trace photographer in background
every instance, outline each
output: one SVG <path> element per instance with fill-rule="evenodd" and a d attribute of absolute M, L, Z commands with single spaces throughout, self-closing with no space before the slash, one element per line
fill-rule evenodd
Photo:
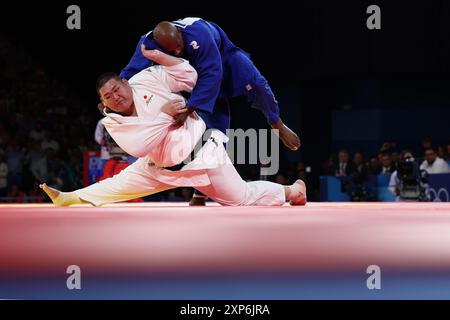
<path fill-rule="evenodd" d="M 413 154 L 409 149 L 402 152 L 400 161 L 399 161 L 397 169 L 391 175 L 389 185 L 389 189 L 396 197 L 396 201 L 428 201 L 427 193 L 428 186 L 426 176 L 427 175 L 426 171 L 420 169 L 418 163 L 414 158 Z"/>

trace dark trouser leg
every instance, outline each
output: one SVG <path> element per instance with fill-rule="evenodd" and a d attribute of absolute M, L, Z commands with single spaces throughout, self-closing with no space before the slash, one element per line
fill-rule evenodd
<path fill-rule="evenodd" d="M 250 102 L 252 107 L 259 110 L 263 113 L 267 120 L 269 124 L 274 124 L 280 120 L 280 113 L 278 103 L 267 81 L 259 72 L 255 67 L 255 81 L 248 89 L 244 94 Z"/>

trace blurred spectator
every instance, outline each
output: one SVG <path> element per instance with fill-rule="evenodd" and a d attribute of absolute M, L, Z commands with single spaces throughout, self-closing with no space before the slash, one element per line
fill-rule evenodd
<path fill-rule="evenodd" d="M 395 168 L 392 162 L 392 159 L 390 155 L 391 154 L 385 153 L 381 155 L 381 162 L 382 166 L 380 171 L 379 174 L 382 175 L 391 175 L 395 170 Z"/>
<path fill-rule="evenodd" d="M 64 164 L 62 172 L 62 177 L 64 186 L 64 190 L 71 190 L 75 186 L 79 188 L 83 187 L 82 178 L 83 174 L 82 161 L 82 155 L 76 151 L 70 150 L 68 157 Z"/>
<path fill-rule="evenodd" d="M 450 168 L 448 164 L 441 158 L 438 157 L 436 151 L 432 148 L 429 148 L 425 149 L 425 159 L 422 163 L 420 167 L 420 169 L 427 171 L 428 174 L 449 173 L 450 173 Z"/>
<path fill-rule="evenodd" d="M 181 192 L 182 192 L 181 189 L 172 189 L 167 191 L 166 192 L 167 196 L 166 201 L 173 202 L 177 202 L 186 201 L 182 195 Z"/>
<path fill-rule="evenodd" d="M 390 153 L 394 152 L 394 151 L 396 147 L 396 143 L 394 142 L 384 142 L 381 147 L 379 153 L 379 154 Z"/>
<path fill-rule="evenodd" d="M 44 135 L 41 144 L 41 149 L 45 151 L 45 150 L 50 149 L 54 150 L 56 152 L 60 151 L 59 150 L 59 143 L 51 137 L 50 138 L 50 134 L 48 130 L 44 130 Z"/>
<path fill-rule="evenodd" d="M 432 148 L 432 141 L 431 137 L 427 136 L 423 136 L 420 141 L 423 152 L 425 152 L 426 149 Z"/>
<path fill-rule="evenodd" d="M 8 173 L 8 166 L 7 164 L 5 155 L 1 154 L 0 155 L 0 197 L 5 197 L 7 193 L 7 189 L 8 185 L 7 181 Z"/>
<path fill-rule="evenodd" d="M 355 152 L 354 156 L 353 157 L 353 165 L 355 169 L 353 175 L 356 183 L 363 183 L 367 178 L 368 174 L 368 170 L 365 164 L 364 158 L 362 152 Z"/>
<path fill-rule="evenodd" d="M 58 185 L 62 180 L 65 189 L 76 189 L 81 186 L 82 172 L 82 160 L 81 153 L 74 153 L 73 149 L 81 150 L 92 149 L 87 138 L 82 131 L 90 131 L 93 127 L 92 116 L 89 109 L 85 110 L 80 114 L 80 105 L 86 104 L 79 97 L 76 91 L 50 73 L 41 65 L 33 59 L 21 44 L 13 44 L 0 37 L 0 67 L 1 71 L 0 102 L 0 153 L 4 152 L 7 161 L 8 171 L 8 186 L 10 190 L 13 183 L 21 194 L 39 192 L 41 190 L 34 190 L 35 182 L 42 182 L 48 179 L 49 171 Z M 76 128 L 75 136 L 71 136 L 70 128 Z M 73 153 L 77 159 L 70 160 Z M 44 129 L 51 133 L 45 136 Z"/>
<path fill-rule="evenodd" d="M 191 188 L 181 188 L 180 192 L 181 194 L 182 201 L 189 202 L 192 198 L 193 193 L 193 189 Z"/>
<path fill-rule="evenodd" d="M 46 156 L 47 162 L 47 168 L 48 172 L 53 172 L 53 174 L 59 173 L 60 165 L 59 161 L 61 160 L 59 159 L 58 159 L 57 155 L 54 149 L 50 148 L 49 148 L 45 150 L 44 151 Z M 50 174 L 47 176 L 50 177 Z"/>
<path fill-rule="evenodd" d="M 305 164 L 303 161 L 298 161 L 296 167 L 296 179 L 294 180 L 300 179 L 304 181 L 305 182 L 307 182 L 307 174 Z"/>
<path fill-rule="evenodd" d="M 38 121 L 34 129 L 29 133 L 29 137 L 35 141 L 35 142 L 39 142 L 43 140 L 45 135 L 44 132 L 43 126 L 41 121 Z"/>
<path fill-rule="evenodd" d="M 449 165 L 450 165 L 450 143 L 448 144 L 447 145 L 446 160 Z"/>
<path fill-rule="evenodd" d="M 361 172 L 364 170 L 364 158 L 362 152 L 358 152 L 360 151 L 354 153 L 353 158 L 352 160 L 356 171 Z"/>
<path fill-rule="evenodd" d="M 0 148 L 2 148 L 3 149 L 6 144 L 9 140 L 9 135 L 8 131 L 5 126 L 1 123 L 0 124 Z M 1 115 L 0 113 L 0 117 L 1 119 Z"/>
<path fill-rule="evenodd" d="M 401 157 L 398 152 L 399 151 L 394 150 L 391 152 L 391 156 L 392 162 L 394 167 L 396 168 L 398 164 L 398 162 L 401 158 Z"/>
<path fill-rule="evenodd" d="M 97 122 L 97 123 L 95 131 L 95 141 L 99 144 L 101 149 L 100 151 L 101 159 L 105 160 L 109 160 L 110 159 L 110 155 L 108 151 L 106 137 L 107 133 L 105 128 L 102 122 L 103 118 Z"/>
<path fill-rule="evenodd" d="M 127 153 L 121 149 L 109 134 L 105 128 L 103 124 L 102 119 L 97 122 L 97 124 L 94 137 L 96 142 L 101 146 L 101 159 L 107 160 L 104 166 L 102 174 L 99 180 L 103 180 L 111 177 L 119 173 L 124 169 L 129 166 Z"/>
<path fill-rule="evenodd" d="M 39 187 L 39 182 L 35 181 L 32 189 L 28 194 L 28 200 L 29 202 L 40 203 L 47 201 L 48 198 L 45 197 L 42 191 Z"/>
<path fill-rule="evenodd" d="M 17 184 L 12 184 L 9 188 L 7 195 L 7 202 L 21 203 L 25 202 L 26 198 L 26 196 L 24 192 L 20 191 L 20 190 Z"/>
<path fill-rule="evenodd" d="M 333 154 L 331 154 L 327 160 L 325 160 L 322 166 L 322 171 L 323 175 L 330 176 L 334 176 L 335 174 L 335 169 L 336 159 L 335 161 L 336 156 Z"/>
<path fill-rule="evenodd" d="M 8 147 L 7 152 L 8 179 L 8 185 L 11 186 L 15 185 L 17 187 L 21 186 L 22 181 L 22 177 L 24 161 L 24 153 L 22 149 L 21 144 L 20 146 L 14 138 Z"/>
<path fill-rule="evenodd" d="M 379 160 L 377 156 L 374 156 L 370 158 L 370 162 L 368 164 L 368 173 L 371 175 L 376 175 L 380 172 L 381 168 Z"/>
<path fill-rule="evenodd" d="M 289 184 L 289 180 L 282 174 L 277 174 L 275 178 L 275 183 L 276 183 L 280 184 L 285 185 Z"/>
<path fill-rule="evenodd" d="M 355 168 L 352 162 L 349 161 L 349 153 L 345 150 L 340 150 L 338 154 L 338 162 L 334 169 L 334 175 L 340 177 L 346 176 L 350 176 L 355 172 Z"/>
<path fill-rule="evenodd" d="M 53 171 L 50 171 L 48 175 L 48 183 L 47 181 L 48 186 L 56 189 L 61 190 L 63 187 L 63 182 L 61 178 Z"/>
<path fill-rule="evenodd" d="M 446 149 L 445 151 L 444 146 L 440 145 L 438 146 L 437 147 L 437 156 L 440 158 L 445 160 L 446 158 Z"/>
<path fill-rule="evenodd" d="M 47 176 L 48 170 L 46 153 L 44 153 L 38 144 L 32 143 L 28 154 L 29 164 L 29 168 L 35 180 L 41 183 L 45 182 L 47 180 Z"/>

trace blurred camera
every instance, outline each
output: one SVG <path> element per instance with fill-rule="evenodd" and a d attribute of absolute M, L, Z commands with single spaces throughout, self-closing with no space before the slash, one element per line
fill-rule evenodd
<path fill-rule="evenodd" d="M 420 170 L 419 164 L 415 160 L 413 157 L 407 157 L 398 163 L 397 172 L 398 178 L 401 182 L 399 188 L 399 194 L 400 199 L 407 201 L 427 201 L 424 184 L 428 181 L 426 181 L 426 173 L 424 170 Z"/>

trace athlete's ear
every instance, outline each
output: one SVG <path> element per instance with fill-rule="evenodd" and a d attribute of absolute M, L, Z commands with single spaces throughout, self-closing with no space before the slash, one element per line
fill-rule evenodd
<path fill-rule="evenodd" d="M 101 101 L 102 102 L 98 103 L 98 108 L 99 112 L 103 115 L 106 116 L 105 111 L 108 113 L 113 112 L 107 107 L 106 106 L 103 99 L 101 97 Z"/>
<path fill-rule="evenodd" d="M 123 78 L 124 79 L 121 79 L 123 83 L 128 84 L 128 80 Z"/>

